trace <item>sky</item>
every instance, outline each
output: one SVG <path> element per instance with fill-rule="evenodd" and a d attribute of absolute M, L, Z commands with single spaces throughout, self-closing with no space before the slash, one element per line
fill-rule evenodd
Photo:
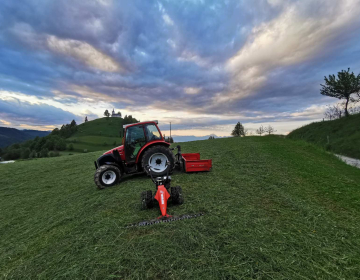
<path fill-rule="evenodd" d="M 311 122 L 322 120 L 326 106 L 338 101 L 320 94 L 320 86 L 325 76 L 349 68 L 356 73 L 360 73 L 360 0 L 300 0 L 296 1 L 274 0 L 233 1 L 177 0 L 170 1 L 72 0 L 0 0 L 0 125 L 22 129 L 50 130 L 74 119 L 81 124 L 86 116 L 90 120 L 101 117 L 106 109 L 120 111 L 123 115 L 130 114 L 141 121 L 150 120 L 159 120 L 160 127 L 166 135 L 171 121 L 173 135 L 206 135 L 229 136 L 238 120 L 252 133 L 261 125 L 272 125 L 281 134 L 285 134 L 298 127 Z"/>

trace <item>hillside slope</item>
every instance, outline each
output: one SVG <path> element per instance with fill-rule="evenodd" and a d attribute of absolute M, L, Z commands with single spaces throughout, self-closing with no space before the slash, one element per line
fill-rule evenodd
<path fill-rule="evenodd" d="M 337 153 L 351 157 L 360 158 L 360 114 L 356 114 L 348 117 L 335 120 L 313 123 L 302 127 L 291 132 L 287 137 L 288 139 L 304 140 L 315 144 Z M 329 144 L 327 144 L 328 138 L 329 135 Z"/>
<path fill-rule="evenodd" d="M 33 139 L 38 136 L 41 137 L 48 135 L 51 132 L 47 131 L 29 130 L 20 130 L 13 128 L 4 127 L 0 127 L 0 148 L 5 147 L 11 145 L 15 143 L 19 143 L 28 140 Z"/>
<path fill-rule="evenodd" d="M 124 229 L 123 225 L 159 216 L 159 208 L 144 211 L 139 210 L 140 191 L 154 188 L 149 178 L 143 175 L 129 176 L 118 185 L 102 191 L 96 189 L 93 181 L 94 169 L 93 162 L 101 152 L 82 154 L 65 157 L 39 159 L 0 166 L 0 278 L 9 279 L 188 279 L 359 279 L 360 253 L 360 170 L 345 164 L 332 155 L 308 143 L 292 141 L 276 137 L 247 137 L 219 139 L 182 143 L 183 152 L 200 152 L 203 158 L 213 158 L 213 170 L 208 173 L 186 174 L 175 172 L 173 176 L 173 185 L 182 185 L 186 203 L 180 206 L 169 206 L 169 214 L 195 213 L 202 211 L 206 213 L 203 217 L 141 228 Z"/>
<path fill-rule="evenodd" d="M 74 151 L 81 152 L 85 150 L 89 152 L 103 150 L 108 150 L 117 146 L 121 144 L 122 138 L 120 138 L 120 131 L 125 123 L 124 118 L 101 118 L 78 125 L 77 132 L 67 139 L 67 143 L 73 143 Z"/>

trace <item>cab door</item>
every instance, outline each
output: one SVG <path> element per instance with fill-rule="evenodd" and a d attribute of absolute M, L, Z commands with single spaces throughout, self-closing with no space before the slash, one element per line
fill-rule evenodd
<path fill-rule="evenodd" d="M 126 129 L 125 143 L 124 148 L 126 161 L 127 163 L 131 163 L 135 162 L 138 153 L 141 148 L 146 144 L 146 140 L 143 125 L 140 125 L 136 126 L 131 126 Z"/>

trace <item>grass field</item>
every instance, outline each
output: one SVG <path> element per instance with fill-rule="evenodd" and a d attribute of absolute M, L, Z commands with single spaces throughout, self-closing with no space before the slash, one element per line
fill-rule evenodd
<path fill-rule="evenodd" d="M 291 139 L 300 140 L 304 140 L 318 145 L 336 153 L 351 157 L 360 158 L 360 113 L 355 115 L 352 115 L 346 118 L 345 117 L 336 120 L 313 123 L 302 127 L 291 132 L 287 137 Z"/>
<path fill-rule="evenodd" d="M 104 150 L 108 150 L 121 145 L 122 138 L 120 138 L 120 131 L 123 127 L 124 121 L 122 118 L 101 118 L 78 125 L 78 131 L 69 138 L 67 138 L 68 147 L 70 143 L 73 145 L 74 151 L 79 153 L 84 151 L 91 152 Z"/>
<path fill-rule="evenodd" d="M 121 145 L 122 144 L 121 142 L 122 138 L 118 137 L 97 136 L 89 135 L 87 136 L 77 136 L 79 137 L 74 136 L 69 138 L 67 138 L 68 146 L 71 142 L 74 148 L 74 151 L 81 152 L 82 152 L 87 149 L 87 152 L 91 152 L 104 150 L 108 150 Z"/>
<path fill-rule="evenodd" d="M 180 206 L 170 206 L 168 213 L 175 214 L 206 212 L 205 216 L 195 219 L 151 226 L 143 228 L 123 229 L 126 224 L 157 217 L 160 213 L 157 208 L 144 211 L 138 210 L 141 190 L 154 189 L 150 180 L 142 174 L 125 178 L 121 184 L 102 191 L 96 189 L 93 181 L 94 169 L 93 162 L 101 152 L 74 155 L 69 157 L 39 159 L 0 166 L 0 278 L 7 279 L 226 279 L 360 279 L 360 170 L 345 164 L 332 155 L 310 144 L 276 137 L 247 137 L 210 140 L 182 143 L 183 152 L 201 152 L 202 158 L 213 158 L 213 172 L 192 174 L 173 173 L 173 184 L 182 185 L 186 202 Z"/>

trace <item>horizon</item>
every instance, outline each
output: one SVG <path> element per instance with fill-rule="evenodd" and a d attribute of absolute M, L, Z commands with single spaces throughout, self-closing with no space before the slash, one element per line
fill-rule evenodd
<path fill-rule="evenodd" d="M 0 3 L 0 80 L 0 126 L 21 129 L 50 130 L 75 120 L 78 124 L 83 123 L 86 115 L 89 120 L 103 117 L 104 110 L 121 112 L 123 116 L 130 115 L 142 121 L 157 119 L 163 134 L 169 135 L 169 123 L 172 122 L 172 135 L 203 137 L 213 134 L 219 137 L 229 136 L 236 123 L 241 122 L 245 128 L 254 133 L 260 125 L 271 125 L 277 130 L 276 134 L 285 134 L 306 124 L 323 120 L 327 104 L 335 104 L 338 100 L 320 94 L 320 85 L 324 80 L 324 76 L 349 68 L 357 74 L 360 70 L 360 27 L 360 0 L 330 1 L 293 1 L 273 0 L 249 2 L 229 1 L 223 3 L 216 1 L 178 1 L 174 2 L 158 1 L 154 2 L 101 0 L 90 2 L 77 1 L 69 2 L 58 1 L 28 0 L 26 6 L 17 1 L 5 0 Z"/>

